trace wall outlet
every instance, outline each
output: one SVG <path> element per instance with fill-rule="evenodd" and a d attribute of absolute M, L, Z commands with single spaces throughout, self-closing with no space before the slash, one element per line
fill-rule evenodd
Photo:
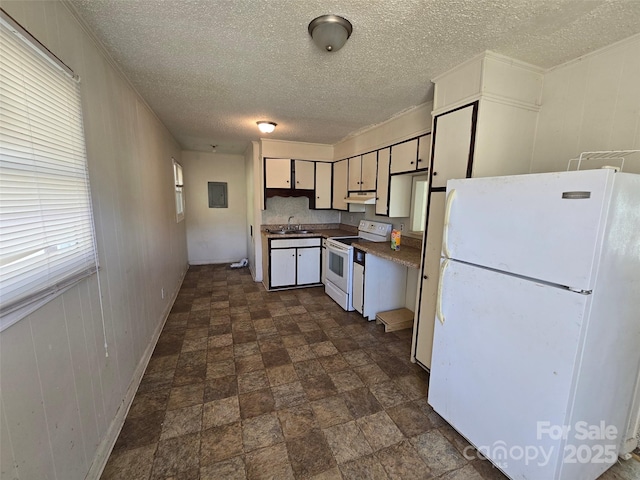
<path fill-rule="evenodd" d="M 400 231 L 403 231 L 404 229 L 404 224 L 402 223 L 400 223 Z"/>
<path fill-rule="evenodd" d="M 163 288 L 161 288 L 161 298 L 164 299 L 165 297 L 165 289 Z"/>

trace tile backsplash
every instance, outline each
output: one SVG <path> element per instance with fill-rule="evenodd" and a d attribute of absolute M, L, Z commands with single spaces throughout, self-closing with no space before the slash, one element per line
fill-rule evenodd
<path fill-rule="evenodd" d="M 266 199 L 266 208 L 262 213 L 262 224 L 286 224 L 289 216 L 293 215 L 292 224 L 331 224 L 340 222 L 340 212 L 333 210 L 313 210 L 309 209 L 309 200 L 305 197 L 272 197 Z"/>

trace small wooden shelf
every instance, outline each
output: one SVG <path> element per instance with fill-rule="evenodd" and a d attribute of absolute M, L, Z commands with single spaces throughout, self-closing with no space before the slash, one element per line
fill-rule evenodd
<path fill-rule="evenodd" d="M 406 308 L 402 308 L 383 312 L 379 312 L 376 316 L 376 323 L 385 325 L 385 332 L 390 332 L 413 327 L 414 317 L 414 312 Z"/>

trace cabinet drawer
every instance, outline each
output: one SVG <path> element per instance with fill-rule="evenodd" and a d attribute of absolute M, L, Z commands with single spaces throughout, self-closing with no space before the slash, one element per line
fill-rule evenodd
<path fill-rule="evenodd" d="M 271 240 L 270 245 L 271 249 L 278 248 L 308 247 L 321 246 L 321 237 L 314 237 L 312 238 L 301 238 L 279 239 Z"/>

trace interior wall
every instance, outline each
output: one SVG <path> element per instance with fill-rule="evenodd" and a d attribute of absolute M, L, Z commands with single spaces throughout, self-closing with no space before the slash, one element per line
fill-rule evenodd
<path fill-rule="evenodd" d="M 188 257 L 189 263 L 193 265 L 204 264 L 231 263 L 247 257 L 247 191 L 244 156 L 238 155 L 183 151 L 182 158 L 184 174 L 186 206 L 185 210 Z M 209 208 L 208 199 L 208 182 L 227 182 L 228 208 Z"/>
<path fill-rule="evenodd" d="M 249 261 L 249 269 L 254 279 L 256 278 L 255 239 L 256 232 L 259 236 L 259 224 L 256 230 L 255 221 L 255 192 L 253 186 L 255 180 L 254 177 L 255 173 L 254 168 L 254 156 L 258 154 L 255 151 L 256 142 L 250 142 L 244 154 L 246 192 L 247 194 L 246 227 L 247 237 L 247 257 Z"/>
<path fill-rule="evenodd" d="M 0 334 L 0 478 L 5 479 L 72 479 L 97 478 L 116 438 L 143 371 L 187 267 L 187 258 L 184 222 L 176 223 L 172 158 L 180 159 L 180 148 L 169 133 L 62 2 L 3 0 L 2 7 L 48 48 L 80 75 L 88 162 L 100 262 L 101 305 L 96 275 L 91 276 Z M 108 345 L 108 358 L 104 348 L 105 338 Z M 104 311 L 104 338 L 101 307 Z"/>
<path fill-rule="evenodd" d="M 590 151 L 640 149 L 640 89 L 638 83 L 640 76 L 640 34 L 554 68 L 545 74 L 542 96 L 542 105 L 539 115 L 531 169 L 532 173 L 566 170 L 568 160 L 579 156 L 581 152 Z M 625 164 L 624 172 L 640 173 L 640 161 Z"/>

